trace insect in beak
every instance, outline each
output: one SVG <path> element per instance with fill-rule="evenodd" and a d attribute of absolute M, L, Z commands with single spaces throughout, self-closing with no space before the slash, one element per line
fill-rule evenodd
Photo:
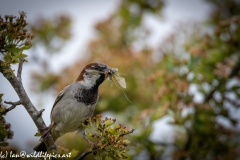
<path fill-rule="evenodd" d="M 131 103 L 131 102 L 128 98 L 123 90 L 123 87 L 125 90 L 126 86 L 125 78 L 121 77 L 119 71 L 118 73 L 118 68 L 113 68 L 106 70 L 105 74 L 105 78 L 108 78 L 109 82 L 110 80 L 110 85 L 111 87 L 113 83 L 119 84 L 117 85 L 120 86 L 127 100 Z"/>
<path fill-rule="evenodd" d="M 105 77 L 108 78 L 108 79 L 110 82 L 111 87 L 113 82 L 114 82 L 118 84 L 118 86 L 120 86 L 122 88 L 126 88 L 126 85 L 125 78 L 121 77 L 118 71 L 118 68 L 113 68 L 109 69 L 105 71 Z"/>
<path fill-rule="evenodd" d="M 109 80 L 109 75 L 110 77 L 113 73 L 112 69 L 111 68 L 107 68 L 104 72 L 105 76 L 105 80 L 107 77 Z"/>

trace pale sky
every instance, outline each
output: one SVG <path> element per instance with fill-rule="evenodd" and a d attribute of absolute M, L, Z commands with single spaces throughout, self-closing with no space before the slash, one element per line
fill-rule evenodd
<path fill-rule="evenodd" d="M 40 16 L 49 17 L 53 17 L 56 15 L 65 13 L 73 18 L 73 26 L 72 30 L 73 36 L 69 43 L 66 44 L 61 52 L 67 52 L 72 54 L 67 57 L 63 54 L 57 57 L 57 60 L 53 61 L 51 67 L 55 70 L 59 70 L 59 68 L 70 65 L 77 58 L 75 58 L 80 51 L 83 51 L 89 41 L 94 35 L 93 25 L 97 22 L 107 17 L 112 13 L 113 13 L 120 1 L 118 0 L 101 0 L 103 1 L 95 0 L 78 0 L 66 1 L 62 0 L 54 1 L 35 1 L 31 0 L 17 1 L 2 1 L 0 3 L 0 13 L 2 16 L 6 14 L 17 15 L 19 11 L 23 11 L 27 13 L 27 17 L 30 22 L 34 22 L 35 19 Z M 145 20 L 146 25 L 151 26 L 154 33 L 151 37 L 149 43 L 156 44 L 170 32 L 172 31 L 174 25 L 179 22 L 194 21 L 203 21 L 206 17 L 210 10 L 209 5 L 203 0 L 167 0 L 166 5 L 163 11 L 163 19 L 149 16 Z M 14 138 L 10 140 L 10 144 L 16 144 L 23 150 L 31 152 L 32 150 L 26 145 L 31 141 L 36 141 L 36 145 L 39 138 L 32 136 L 36 133 L 37 129 L 30 117 L 22 106 L 19 106 L 7 114 L 6 120 L 12 124 L 12 129 L 14 132 Z M 5 94 L 2 100 L 9 101 L 17 101 L 18 98 L 15 92 L 1 74 L 0 77 L 0 92 Z M 23 82 L 29 96 L 33 103 L 36 105 L 37 101 L 36 95 L 29 90 L 29 78 L 28 74 L 30 69 L 32 69 L 30 65 L 25 65 L 23 69 Z M 51 107 L 54 101 L 55 97 L 51 96 L 46 96 L 44 100 L 46 109 L 43 115 L 43 119 L 48 126 L 50 122 L 50 113 Z M 164 132 L 160 133 L 164 135 Z"/>

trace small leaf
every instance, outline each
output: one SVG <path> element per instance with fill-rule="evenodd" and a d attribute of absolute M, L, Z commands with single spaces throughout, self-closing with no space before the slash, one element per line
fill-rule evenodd
<path fill-rule="evenodd" d="M 41 136 L 40 132 L 38 130 L 37 134 L 36 132 L 34 136 L 39 137 Z"/>
<path fill-rule="evenodd" d="M 22 57 L 20 58 L 26 58 L 27 56 L 27 55 L 22 53 L 21 55 Z"/>
<path fill-rule="evenodd" d="M 2 98 L 4 94 L 0 94 L 0 104 L 2 102 Z"/>
<path fill-rule="evenodd" d="M 21 51 L 26 50 L 30 49 L 32 45 L 28 44 L 30 45 L 25 45 L 19 49 L 23 50 Z"/>
<path fill-rule="evenodd" d="M 8 51 L 4 57 L 4 59 L 6 62 L 10 62 L 12 58 L 10 51 L 9 53 Z"/>
<path fill-rule="evenodd" d="M 6 111 L 6 108 L 5 108 L 1 106 L 0 109 L 0 113 L 2 113 Z"/>
<path fill-rule="evenodd" d="M 14 56 L 15 55 L 22 51 L 19 47 L 18 49 L 15 44 L 11 44 L 9 45 L 8 45 L 5 47 L 7 51 L 11 52 Z"/>
<path fill-rule="evenodd" d="M 114 124 L 116 122 L 114 120 L 110 119 L 109 119 L 105 121 L 106 128 Z"/>

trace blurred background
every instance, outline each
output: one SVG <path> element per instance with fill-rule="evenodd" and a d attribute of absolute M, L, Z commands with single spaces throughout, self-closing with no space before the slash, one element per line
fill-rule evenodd
<path fill-rule="evenodd" d="M 52 105 L 57 95 L 65 86 L 74 81 L 84 66 L 91 62 L 102 62 L 113 68 L 118 68 L 120 72 L 126 74 L 127 87 L 124 91 L 132 103 L 128 102 L 120 88 L 116 86 L 111 87 L 107 80 L 100 88 L 100 99 L 96 108 L 94 115 L 101 113 L 105 116 L 116 118 L 117 122 L 130 128 L 135 128 L 135 132 L 127 137 L 132 141 L 129 149 L 128 158 L 137 160 L 158 159 L 240 159 L 240 99 L 239 71 L 240 67 L 240 2 L 235 0 L 118 0 L 60 1 L 51 1 L 45 2 L 25 0 L 24 3 L 20 1 L 0 1 L 0 15 L 18 15 L 19 10 L 27 13 L 28 29 L 36 35 L 31 49 L 25 52 L 28 56 L 28 63 L 24 63 L 23 74 L 23 82 L 31 100 L 38 109 L 44 108 L 43 118 L 48 126 L 50 123 L 50 113 Z M 14 133 L 13 138 L 8 140 L 10 149 L 23 150 L 31 153 L 33 147 L 39 143 L 39 137 L 34 137 L 37 129 L 30 117 L 22 106 L 19 106 L 7 114 L 5 118 L 7 122 L 11 124 L 11 129 Z M 65 151 L 81 154 L 90 146 L 83 141 L 81 135 L 70 133 L 60 138 L 57 142 Z M 0 93 L 4 93 L 3 101 L 17 101 L 18 97 L 6 79 L 1 74 L 0 79 Z M 86 159 L 93 159 L 89 155 Z"/>

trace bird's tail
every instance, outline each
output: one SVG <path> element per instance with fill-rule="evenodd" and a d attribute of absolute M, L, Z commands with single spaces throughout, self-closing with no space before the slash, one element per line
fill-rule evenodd
<path fill-rule="evenodd" d="M 35 151 L 40 152 L 38 151 L 46 152 L 47 150 L 47 148 L 45 144 L 43 143 L 45 142 L 42 142 L 35 147 L 34 148 Z"/>
<path fill-rule="evenodd" d="M 32 149 L 38 152 L 40 151 L 45 152 L 47 151 L 47 147 L 44 142 L 42 142 L 35 147 Z M 50 134 L 51 131 L 51 134 L 53 138 L 54 142 L 55 142 L 57 138 L 61 136 L 61 133 L 53 129 L 51 129 L 50 132 L 46 134 Z"/>

